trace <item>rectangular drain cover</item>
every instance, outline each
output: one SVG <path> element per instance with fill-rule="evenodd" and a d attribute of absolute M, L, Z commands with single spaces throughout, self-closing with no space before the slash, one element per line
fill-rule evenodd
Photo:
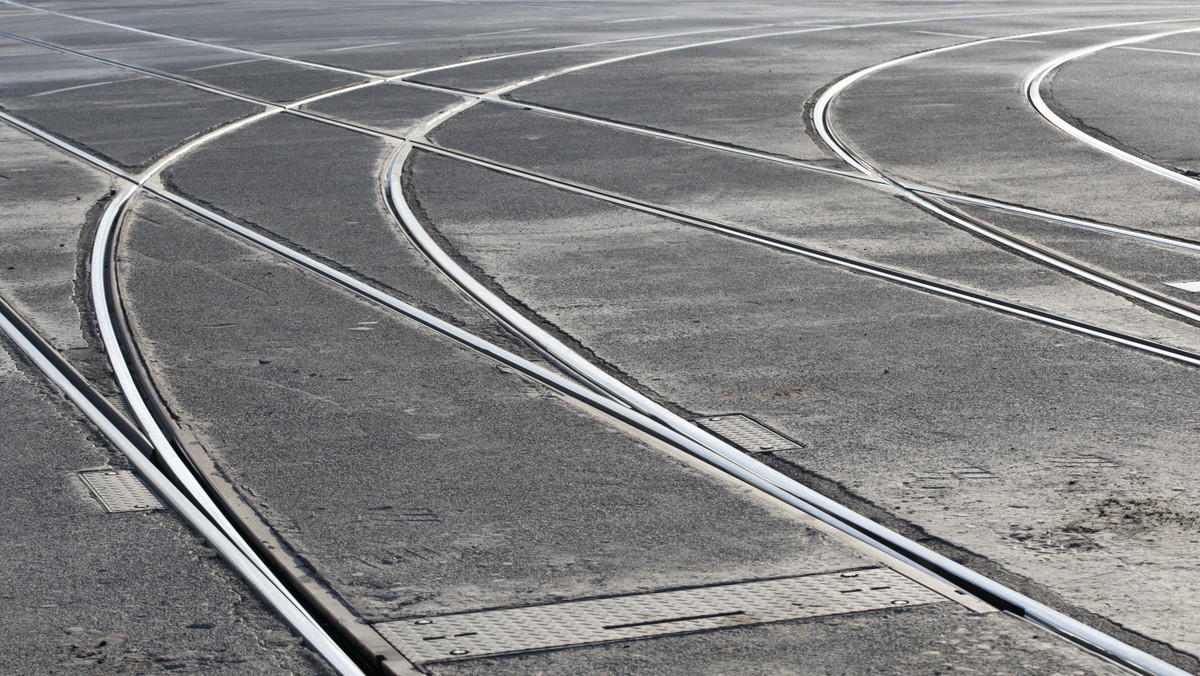
<path fill-rule="evenodd" d="M 425 663 L 656 636 L 942 602 L 948 599 L 887 568 L 861 570 L 579 601 L 523 608 L 485 611 L 393 621 L 373 626 L 412 663 Z"/>
<path fill-rule="evenodd" d="M 708 416 L 697 419 L 696 422 L 717 435 L 751 453 L 758 453 L 800 449 L 804 446 L 796 441 L 782 435 L 763 424 L 743 414 L 729 414 L 731 415 Z"/>
<path fill-rule="evenodd" d="M 127 470 L 113 470 L 80 471 L 80 476 L 96 498 L 108 512 L 148 511 L 163 508 L 162 504 L 137 475 Z"/>

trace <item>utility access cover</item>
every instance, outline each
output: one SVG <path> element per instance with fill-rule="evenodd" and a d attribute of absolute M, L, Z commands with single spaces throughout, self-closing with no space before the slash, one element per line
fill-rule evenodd
<path fill-rule="evenodd" d="M 411 662 L 425 663 L 717 629 L 795 619 L 888 609 L 941 602 L 948 599 L 887 568 L 870 569 L 570 602 L 540 606 L 408 619 L 377 624 L 375 628 Z"/>
<path fill-rule="evenodd" d="M 760 453 L 800 449 L 804 445 L 781 434 L 761 423 L 743 414 L 728 414 L 730 415 L 708 416 L 696 419 L 695 422 L 717 435 L 750 453 Z"/>
<path fill-rule="evenodd" d="M 127 470 L 113 470 L 80 471 L 80 476 L 96 498 L 108 512 L 148 511 L 163 508 L 162 504 L 138 476 Z"/>

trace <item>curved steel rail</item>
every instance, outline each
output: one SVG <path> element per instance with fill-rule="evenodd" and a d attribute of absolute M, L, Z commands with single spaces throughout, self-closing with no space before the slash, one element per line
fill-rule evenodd
<path fill-rule="evenodd" d="M 406 202 L 396 166 L 404 161 L 413 144 L 406 144 L 395 154 L 388 171 L 388 186 L 392 204 L 410 237 L 447 275 L 523 337 L 556 357 L 557 362 L 567 364 L 581 377 L 593 383 L 638 413 L 666 428 L 687 442 L 680 445 L 700 458 L 855 537 L 881 549 L 987 601 L 1051 629 L 1095 651 L 1146 673 L 1181 676 L 1187 673 L 1162 660 L 1118 640 L 941 555 L 833 501 L 756 460 L 677 415 L 598 368 L 512 308 L 461 268 L 430 236 Z"/>
<path fill-rule="evenodd" d="M 1049 74 L 1067 63 L 1107 49 L 1145 42 L 1174 35 L 1200 31 L 1200 28 L 1189 28 L 1107 42 L 1068 53 L 1041 65 L 1027 76 L 1023 86 L 1027 98 L 1037 111 L 1054 126 L 1080 141 L 1102 152 L 1147 171 L 1194 188 L 1200 188 L 1200 180 L 1139 157 L 1100 140 L 1075 127 L 1053 111 L 1040 94 L 1042 83 Z"/>
<path fill-rule="evenodd" d="M 1119 277 L 1091 269 L 1051 249 L 1022 239 L 978 219 L 972 218 L 924 197 L 917 191 L 887 176 L 856 151 L 832 129 L 829 123 L 829 110 L 833 100 L 852 85 L 882 70 L 929 56 L 985 44 L 1088 30 L 1130 27 L 1164 23 L 1177 23 L 1196 19 L 1134 22 L 1036 32 L 967 42 L 913 54 L 881 63 L 859 71 L 831 85 L 819 98 L 813 109 L 813 124 L 824 141 L 844 160 L 865 174 L 882 180 L 905 193 L 905 198 L 920 207 L 934 213 L 968 231 L 1028 256 L 1048 265 L 1127 297 L 1146 303 L 1194 323 L 1200 324 L 1200 308 L 1191 305 Z"/>

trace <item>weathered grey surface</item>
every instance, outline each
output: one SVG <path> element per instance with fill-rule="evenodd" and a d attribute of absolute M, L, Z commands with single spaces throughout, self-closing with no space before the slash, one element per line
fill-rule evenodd
<path fill-rule="evenodd" d="M 194 674 L 319 674 L 330 673 L 201 540 L 172 512 L 107 513 L 89 493 L 77 474 L 78 470 L 125 466 L 119 453 L 100 442 L 76 409 L 29 370 L 27 362 L 18 367 L 10 355 L 11 345 L 6 339 L 0 357 L 0 466 L 0 554 L 6 571 L 0 584 L 0 620 L 5 628 L 0 668 L 5 674 L 123 674 L 164 672 Z"/>
<path fill-rule="evenodd" d="M 195 425 L 222 465 L 334 588 L 370 620 L 475 609 L 853 567 L 867 561 L 761 501 L 636 440 L 486 359 L 253 250 L 148 202 L 127 231 L 123 270 L 130 311 L 148 358 L 183 419 Z"/>
<path fill-rule="evenodd" d="M 432 158 L 420 158 L 414 170 L 414 193 L 432 224 L 502 288 L 620 372 L 630 374 L 662 400 L 697 414 L 748 412 L 809 445 L 785 457 L 942 538 L 1001 563 L 1093 612 L 1119 619 L 1123 625 L 1190 646 L 1192 606 L 1195 564 L 1190 554 L 1196 520 L 1195 450 L 1189 440 L 1197 414 L 1179 394 L 1196 387 L 1194 370 L 1090 339 L 910 290 L 648 216 L 634 215 L 542 187 Z M 472 187 L 434 199 L 420 188 L 423 183 Z"/>
<path fill-rule="evenodd" d="M 585 355 L 682 414 L 746 412 L 804 442 L 804 448 L 763 457 L 774 467 L 978 570 L 1191 671 L 1197 670 L 1197 497 L 1193 368 L 421 153 L 403 182 L 419 214 L 470 271 Z M 378 620 L 834 569 L 870 560 L 752 493 L 456 345 L 156 201 L 140 197 L 126 223 L 118 270 L 137 339 L 157 388 L 256 509 L 364 619 Z M 512 98 L 794 157 L 826 168 L 849 169 L 813 134 L 808 107 L 831 82 L 889 58 L 990 36 L 1189 17 L 1189 5 L 996 3 L 936 7 L 903 3 L 327 3 L 89 3 L 55 0 L 40 6 L 311 63 L 291 63 L 0 5 L 0 29 L 283 103 L 369 79 L 320 64 L 387 75 L 472 61 L 421 76 L 424 82 L 482 91 L 548 74 Z M 486 103 L 432 134 L 438 141 L 525 167 L 1176 345 L 1200 346 L 1197 328 L 1076 281 L 964 233 L 864 183 Z M 834 101 L 831 123 L 845 141 L 896 178 L 1194 238 L 1197 193 L 1085 148 L 1037 116 L 1019 90 L 1024 75 L 1048 58 L 1101 41 L 1193 25 L 1176 21 L 1065 33 L 928 55 L 862 80 Z M 447 282 L 406 239 L 383 199 L 384 165 L 399 143 L 281 114 L 205 144 L 167 169 L 167 187 L 502 346 L 538 358 Z M 440 673 L 908 672 L 1103 673 L 1107 665 L 1007 615 L 974 615 L 950 604 L 439 666 Z M 112 384 L 96 350 L 82 263 L 110 179 L 54 159 L 61 152 L 9 130 L 0 167 L 4 269 L 0 289 L 106 392 Z M 255 110 L 255 106 L 3 38 L 0 107 L 133 169 Z M 241 660 L 236 673 L 312 667 L 302 649 L 272 644 L 278 624 L 249 598 L 230 616 L 236 586 L 215 563 L 189 569 L 189 536 L 165 513 L 121 522 L 157 524 L 166 540 L 145 545 L 169 570 L 165 603 L 140 619 L 150 649 L 197 670 L 222 656 Z M 1053 105 L 1134 151 L 1188 169 L 1195 110 L 1188 95 L 1193 55 L 1121 50 L 1070 63 L 1049 82 Z M 1192 255 L 977 209 L 999 225 L 1182 300 L 1191 296 L 1161 283 L 1190 280 Z M 310 110 L 398 135 L 461 98 L 394 84 L 381 84 L 310 104 Z M 7 541 L 75 533 L 85 522 L 62 512 Z M 43 660 L 62 654 L 54 618 L 24 642 Z M 112 618 L 151 592 L 137 568 L 114 572 L 127 590 Z M 45 397 L 13 385 L 5 412 L 45 411 Z M 27 425 L 0 438 L 55 443 L 59 432 Z M 214 608 L 226 609 L 205 635 L 178 631 Z M 135 666 L 106 647 L 98 672 Z M 1194 36 L 1145 45 L 1194 53 Z M 53 611 L 72 618 L 99 606 L 90 602 Z M 136 535 L 131 529 L 105 552 L 114 557 Z M 172 583 L 207 576 L 197 593 Z M 24 481 L 53 465 L 20 466 Z M 37 481 L 61 487 L 62 468 Z M 30 590 L 50 589 L 29 567 Z"/>

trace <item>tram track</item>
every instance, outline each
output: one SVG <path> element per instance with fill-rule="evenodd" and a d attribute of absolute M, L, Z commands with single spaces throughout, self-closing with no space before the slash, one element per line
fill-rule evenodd
<path fill-rule="evenodd" d="M 167 191 L 146 184 L 156 171 L 152 169 L 129 193 L 144 191 L 175 203 L 236 234 L 264 246 L 345 287 L 372 298 L 484 354 L 488 354 L 550 386 L 689 451 L 694 456 L 728 472 L 778 498 L 904 562 L 908 562 L 1016 614 L 1049 627 L 1127 665 L 1147 673 L 1183 673 L 1168 665 L 1084 626 L 1044 606 L 933 553 L 811 491 L 796 482 L 758 463 L 739 451 L 668 411 L 656 411 L 654 402 L 644 403 L 636 391 L 621 393 L 622 384 L 611 384 L 613 397 L 596 395 L 593 391 L 456 328 L 352 278 Z M 585 361 L 577 364 L 572 356 L 548 345 L 542 337 L 533 332 L 522 334 L 573 363 L 581 375 L 595 368 Z M 399 211 L 406 207 L 398 177 L 389 170 L 387 185 L 393 208 Z M 155 165 L 161 168 L 197 145 L 200 139 Z M 235 123 L 234 128 L 250 124 L 273 112 L 269 111 Z M 392 160 L 393 169 L 404 151 L 417 145 L 406 141 Z M 113 224 L 120 219 L 121 207 L 110 207 Z M 586 378 L 603 380 L 604 374 L 590 373 Z M 502 307 L 491 305 L 494 312 L 508 314 Z M 77 149 L 71 151 L 78 156 L 86 155 Z M 631 398 L 623 403 L 616 400 L 627 396 Z M 67 144 L 55 144 L 67 150 Z"/>
<path fill-rule="evenodd" d="M 401 142 L 411 142 L 424 150 L 645 213 L 666 218 L 781 251 L 796 254 L 930 292 L 1109 341 L 1193 365 L 1200 365 L 1200 354 L 1099 327 L 920 276 L 850 258 L 794 242 L 635 199 L 439 146 L 419 139 L 458 114 L 487 100 L 526 108 L 519 102 L 506 101 L 501 96 L 524 85 L 512 84 L 481 95 L 463 95 L 463 102 L 443 111 L 406 136 L 301 109 L 303 105 L 383 83 L 378 81 L 355 84 L 286 105 L 247 96 L 151 69 L 144 68 L 2 31 L 1 35 L 46 48 L 190 86 L 204 91 L 264 107 L 268 114 L 285 113 L 373 137 Z M 970 198 L 911 184 L 900 184 L 880 176 L 851 174 L 744 149 L 574 114 L 563 114 L 567 118 L 773 162 L 874 184 L 895 194 L 908 196 L 918 193 L 943 200 L 956 201 L 995 208 L 1183 248 L 1200 251 L 1200 244 L 1064 217 L 987 200 Z M 1131 289 L 1133 283 L 1070 261 L 1071 267 L 1086 272 L 1088 281 L 1102 279 L 1137 300 L 1155 299 L 1151 304 L 1176 308 L 1176 313 L 1191 321 L 1200 321 L 1200 315 L 1171 297 L 1142 288 Z M 990 231 L 1000 230 L 976 218 L 963 214 L 952 217 L 955 223 L 965 220 Z M 584 63 L 537 77 L 537 82 L 594 65 Z M 1033 244 L 1026 244 L 1050 259 L 1062 261 L 1056 253 Z M 445 93 L 459 93 L 447 88 L 429 87 Z M 937 216 L 944 212 L 934 206 Z M 923 209 L 927 199 L 917 204 Z M 608 58 L 595 64 L 612 62 Z M 1012 235 L 999 240 L 1006 243 Z"/>
<path fill-rule="evenodd" d="M 1068 53 L 1046 62 L 1028 74 L 1023 84 L 1023 90 L 1028 101 L 1049 123 L 1079 141 L 1110 156 L 1144 170 L 1195 189 L 1200 189 L 1200 180 L 1120 149 L 1093 136 L 1071 124 L 1054 112 L 1041 95 L 1041 88 L 1047 77 L 1066 64 L 1104 50 L 1126 46 L 1182 34 L 1197 32 L 1200 28 L 1190 28 L 1106 42 Z"/>
<path fill-rule="evenodd" d="M 952 589 L 958 589 L 1012 613 L 1057 632 L 1091 650 L 1146 674 L 1184 674 L 1166 663 L 1099 632 L 952 561 L 849 510 L 761 463 L 685 420 L 665 410 L 653 415 L 643 411 L 636 392 L 631 393 L 638 406 L 630 407 L 609 396 L 597 395 L 593 390 L 524 359 L 345 275 L 323 264 L 177 196 L 142 185 L 146 191 L 185 208 L 250 241 L 255 242 L 325 278 L 372 299 L 452 339 L 605 414 L 686 451 L 696 459 L 728 473 L 820 521 L 830 527 L 876 549 L 897 568 L 919 578 L 929 576 Z"/>
<path fill-rule="evenodd" d="M 483 94 L 406 80 L 412 74 L 406 74 L 397 79 L 390 79 L 385 83 L 458 96 L 463 99 L 491 103 L 649 137 L 788 166 L 798 169 L 879 185 L 888 184 L 875 176 L 835 169 L 768 152 L 626 123 L 508 98 L 496 93 Z M 332 116 L 215 87 L 193 79 L 92 54 L 53 43 L 0 30 L 0 36 L 138 73 L 178 83 L 198 90 L 271 109 L 281 109 L 295 116 L 370 135 L 398 139 L 405 138 L 378 128 L 342 120 Z M 973 206 L 980 206 L 1005 212 L 1187 250 L 1200 252 L 1200 242 L 1083 219 L 985 198 L 960 194 L 910 181 L 897 182 L 904 188 L 918 194 Z M 465 65 L 457 64 L 417 72 L 440 71 Z M 1031 91 L 1038 89 L 1031 74 L 1027 88 Z M 1041 72 L 1039 81 L 1063 63 Z M 509 58 L 528 54 L 522 53 L 482 60 Z M 1200 188 L 1200 181 L 1183 180 Z M 384 84 L 371 81 L 361 87 Z M 1109 46 L 1121 46 L 1128 41 L 1120 41 Z M 337 91 L 333 96 L 343 95 L 346 91 Z M 1081 52 L 1075 59 L 1087 55 Z"/>
<path fill-rule="evenodd" d="M 866 175 L 872 176 L 903 192 L 905 198 L 913 204 L 965 230 L 1001 246 L 1011 249 L 1051 267 L 1134 300 L 1157 308 L 1195 325 L 1200 324 L 1200 307 L 1183 302 L 1139 284 L 1087 266 L 1057 251 L 1025 239 L 937 200 L 925 196 L 920 192 L 890 177 L 841 136 L 830 122 L 830 109 L 835 98 L 854 84 L 886 69 L 927 57 L 981 45 L 1088 30 L 1119 28 L 1188 21 L 1182 20 L 1131 22 L 1083 28 L 1061 29 L 970 41 L 913 54 L 883 62 L 858 71 L 830 85 L 817 100 L 812 111 L 812 124 L 826 144 L 846 162 Z"/>

